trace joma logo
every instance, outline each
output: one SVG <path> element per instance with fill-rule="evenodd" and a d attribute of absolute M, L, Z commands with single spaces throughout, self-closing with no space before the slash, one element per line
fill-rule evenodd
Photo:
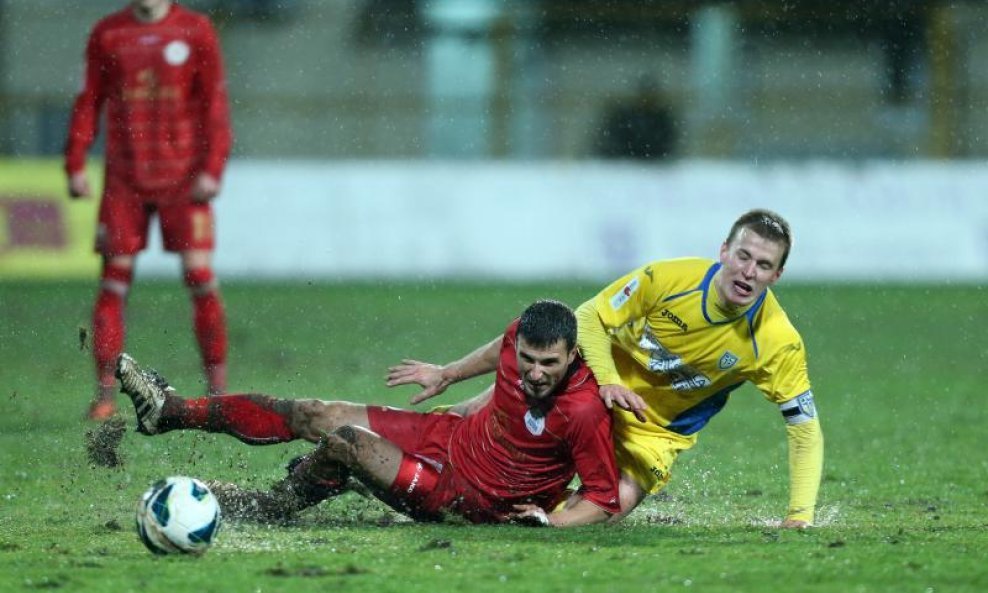
<path fill-rule="evenodd" d="M 660 314 L 664 317 L 670 320 L 679 327 L 681 328 L 683 332 L 688 331 L 688 327 L 686 323 L 680 318 L 676 315 L 667 309 L 663 309 Z"/>

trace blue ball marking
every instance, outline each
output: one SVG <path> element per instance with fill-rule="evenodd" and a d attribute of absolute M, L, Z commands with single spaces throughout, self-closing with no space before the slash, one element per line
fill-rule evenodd
<path fill-rule="evenodd" d="M 217 530 L 219 525 L 218 517 L 216 517 L 207 525 L 195 531 L 191 531 L 188 535 L 189 540 L 194 543 L 204 543 L 209 544 Z"/>
<path fill-rule="evenodd" d="M 166 527 L 170 519 L 170 511 L 168 507 L 168 499 L 175 484 L 169 484 L 153 496 L 151 503 L 149 507 L 155 519 L 161 527 Z"/>
<path fill-rule="evenodd" d="M 208 489 L 193 481 L 191 485 L 191 494 L 196 500 L 201 501 L 207 497 L 209 493 Z"/>

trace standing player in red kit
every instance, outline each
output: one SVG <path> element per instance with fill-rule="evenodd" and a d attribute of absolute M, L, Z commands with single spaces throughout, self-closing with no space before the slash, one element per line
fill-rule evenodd
<path fill-rule="evenodd" d="M 71 198 L 90 196 L 90 186 L 85 170 L 86 152 L 96 136 L 100 114 L 105 109 L 106 132 L 105 185 L 100 206 L 96 248 L 103 258 L 100 287 L 93 313 L 93 346 L 99 391 L 88 412 L 91 419 L 105 419 L 114 413 L 114 365 L 125 338 L 124 308 L 133 276 L 135 256 L 146 247 L 150 218 L 157 214 L 166 251 L 180 253 L 185 281 L 192 298 L 195 328 L 210 395 L 226 391 L 226 320 L 212 268 L 214 221 L 210 201 L 219 193 L 222 174 L 232 144 L 222 60 L 216 34 L 207 17 L 165 0 L 132 0 L 128 6 L 96 23 L 87 42 L 84 85 L 74 104 L 65 153 L 65 166 Z"/>
<path fill-rule="evenodd" d="M 179 396 L 154 371 L 142 371 L 126 353 L 120 356 L 117 372 L 123 388 L 135 405 L 140 433 L 157 434 L 178 429 L 194 429 L 229 434 L 248 444 L 263 445 L 302 439 L 321 444 L 291 465 L 289 476 L 269 492 L 247 492 L 231 484 L 213 485 L 226 514 L 276 520 L 341 492 L 350 472 L 389 506 L 418 520 L 436 521 L 451 513 L 478 524 L 516 520 L 537 525 L 572 526 L 600 522 L 619 512 L 616 463 L 611 443 L 611 418 L 599 397 L 597 382 L 576 351 L 576 317 L 568 307 L 556 301 L 540 300 L 533 304 L 497 338 L 454 363 L 442 367 L 408 360 L 390 370 L 388 385 L 418 384 L 426 388 L 412 400 L 429 398 L 455 382 L 496 371 L 494 386 L 469 402 L 470 413 L 430 414 L 337 401 L 279 399 L 255 394 L 186 399 Z M 556 509 L 569 493 L 567 486 L 576 473 L 582 481 L 578 502 Z"/>

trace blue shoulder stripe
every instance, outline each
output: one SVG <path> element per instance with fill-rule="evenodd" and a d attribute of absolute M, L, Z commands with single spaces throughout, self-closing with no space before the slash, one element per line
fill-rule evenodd
<path fill-rule="evenodd" d="M 755 303 L 746 314 L 750 337 L 752 344 L 755 357 L 757 359 L 759 355 L 759 350 L 755 333 L 754 322 L 754 317 L 760 309 L 763 304 L 768 293 L 768 289 L 766 289 Z"/>

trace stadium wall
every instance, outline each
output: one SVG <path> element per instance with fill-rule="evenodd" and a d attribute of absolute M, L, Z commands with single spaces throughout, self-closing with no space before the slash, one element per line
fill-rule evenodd
<path fill-rule="evenodd" d="M 598 163 L 284 162 L 237 160 L 230 165 L 222 197 L 217 201 L 218 233 L 217 271 L 222 278 L 395 279 L 493 278 L 510 280 L 607 279 L 652 259 L 693 255 L 713 257 L 736 215 L 754 206 L 775 209 L 790 219 L 796 242 L 786 276 L 794 280 L 970 282 L 988 281 L 988 172 L 981 163 L 932 162 L 844 164 L 827 162 L 781 163 L 757 166 L 728 162 L 684 162 L 658 167 Z M 7 162 L 0 166 L 0 277 L 95 277 L 98 260 L 90 252 L 96 201 L 72 202 L 65 199 L 58 162 Z M 156 232 L 150 249 L 139 261 L 139 276 L 178 276 L 178 258 L 162 252 Z"/>
<path fill-rule="evenodd" d="M 459 99 L 435 95 L 427 49 L 436 29 L 425 22 L 419 9 L 436 2 L 381 0 L 190 0 L 190 6 L 212 12 L 222 39 L 239 158 L 387 159 L 432 158 L 440 148 L 431 131 L 439 114 L 484 126 L 472 145 L 494 158 L 582 159 L 596 157 L 609 110 L 635 101 L 635 89 L 644 78 L 656 82 L 675 119 L 677 157 L 754 159 L 799 158 L 983 158 L 988 156 L 988 36 L 988 4 L 981 2 L 635 2 L 506 1 L 478 3 L 504 6 L 506 21 L 475 41 L 491 40 L 497 75 L 489 90 Z M 72 100 L 81 83 L 83 51 L 90 28 L 100 17 L 126 4 L 121 0 L 0 0 L 0 155 L 60 155 Z M 735 15 L 738 21 L 723 40 L 732 64 L 723 78 L 698 65 L 696 31 L 686 15 L 711 9 Z M 904 22 L 903 11 L 931 16 L 921 32 L 906 28 L 905 45 L 885 37 Z M 907 57 L 901 95 L 892 92 L 890 48 Z M 709 83 L 723 79 L 723 103 L 711 108 Z M 527 23 L 525 5 L 547 9 L 537 22 Z M 270 18 L 242 18 L 264 4 L 273 8 Z"/>

